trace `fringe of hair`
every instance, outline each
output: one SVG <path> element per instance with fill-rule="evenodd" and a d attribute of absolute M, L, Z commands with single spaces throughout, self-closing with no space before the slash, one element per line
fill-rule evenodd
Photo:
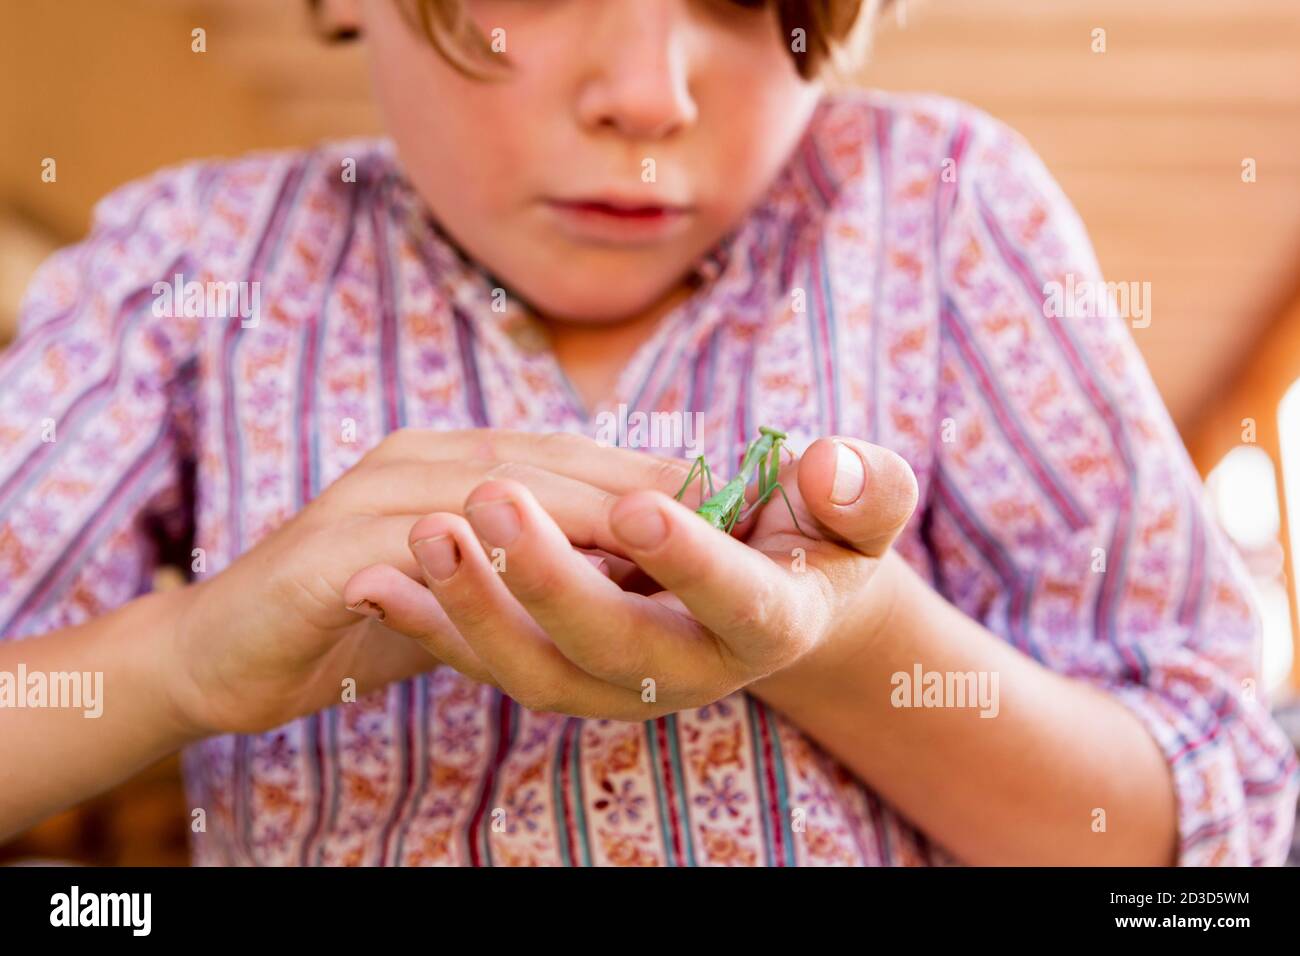
<path fill-rule="evenodd" d="M 791 37 L 796 29 L 804 30 L 807 50 L 791 55 L 803 79 L 812 79 L 825 72 L 838 79 L 845 79 L 862 69 L 868 59 L 876 22 L 884 11 L 908 0 L 750 0 L 749 6 L 772 2 L 776 10 L 783 34 Z M 455 69 L 469 77 L 487 80 L 492 78 L 492 71 L 484 68 L 490 63 L 508 70 L 510 63 L 507 56 L 492 53 L 490 40 L 472 23 L 462 3 L 457 0 L 395 0 L 409 24 L 428 39 L 437 52 Z M 324 36 L 334 42 L 356 39 L 356 30 L 339 30 Z M 308 0 L 313 13 L 318 14 L 322 0 Z"/>

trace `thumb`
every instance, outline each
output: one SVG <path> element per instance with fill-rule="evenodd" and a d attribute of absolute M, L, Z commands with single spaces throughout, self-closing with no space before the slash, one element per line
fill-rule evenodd
<path fill-rule="evenodd" d="M 881 557 L 910 518 L 917 504 L 918 493 L 915 475 L 906 461 L 888 449 L 852 438 L 835 437 L 818 439 L 801 456 L 798 473 L 798 486 L 804 503 L 820 523 L 859 552 L 870 557 Z"/>

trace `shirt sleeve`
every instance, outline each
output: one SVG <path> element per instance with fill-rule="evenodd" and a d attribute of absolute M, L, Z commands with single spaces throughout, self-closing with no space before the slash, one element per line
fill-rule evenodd
<path fill-rule="evenodd" d="M 154 285 L 193 270 L 185 251 L 194 234 L 199 166 L 164 171 L 116 190 L 96 206 L 91 232 L 84 241 L 56 253 L 37 270 L 19 311 L 19 336 L 0 356 L 0 638 L 14 640 L 90 619 L 149 590 L 155 567 L 165 550 L 183 548 L 186 568 L 192 521 L 187 476 L 192 455 L 195 320 L 164 314 Z"/>
<path fill-rule="evenodd" d="M 1208 514 L 1200 481 L 1129 332 L 1150 321 L 1150 292 L 1141 286 L 1105 288 L 1090 242 L 1075 211 L 1024 139 L 982 113 L 968 120 L 952 139 L 956 179 L 939 190 L 941 323 L 936 465 L 923 531 L 944 595 L 985 626 L 1053 670 L 1101 686 L 1140 717 L 1168 760 L 1177 792 L 1180 864 L 1280 864 L 1287 854 L 1297 793 L 1296 754 L 1259 699 L 1255 671 L 1260 629 L 1246 571 Z"/>

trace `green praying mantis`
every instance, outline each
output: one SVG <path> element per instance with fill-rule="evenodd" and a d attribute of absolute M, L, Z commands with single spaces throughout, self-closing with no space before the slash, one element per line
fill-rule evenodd
<path fill-rule="evenodd" d="M 730 533 L 734 526 L 767 502 L 776 491 L 781 494 L 797 530 L 803 533 L 785 490 L 777 479 L 780 465 L 780 454 L 787 436 L 784 432 L 760 425 L 759 436 L 747 445 L 738 473 L 715 492 L 712 473 L 703 454 L 697 457 L 675 497 L 680 501 L 694 479 L 700 481 L 702 504 L 695 511 L 715 528 Z M 746 490 L 756 475 L 758 483 L 757 496 L 751 505 L 746 503 Z"/>

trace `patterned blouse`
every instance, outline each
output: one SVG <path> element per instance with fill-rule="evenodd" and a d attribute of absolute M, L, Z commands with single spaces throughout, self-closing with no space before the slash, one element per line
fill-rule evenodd
<path fill-rule="evenodd" d="M 1176 782 L 1181 863 L 1276 864 L 1286 855 L 1297 789 L 1296 757 L 1253 690 L 1259 626 L 1242 567 L 1206 514 L 1198 479 L 1121 317 L 1068 318 L 1045 306 L 1049 282 L 1098 282 L 1099 268 L 1078 216 L 1025 141 L 985 114 L 942 98 L 857 92 L 827 95 L 781 174 L 749 216 L 698 263 L 695 294 L 669 314 L 623 370 L 616 397 L 631 410 L 695 412 L 709 460 L 735 461 L 760 422 L 786 429 L 796 450 L 824 434 L 857 435 L 904 455 L 918 475 L 922 503 L 896 548 L 955 606 L 1045 666 L 1103 688 L 1139 716 L 1164 751 Z M 164 560 L 214 574 L 301 508 L 392 429 L 488 426 L 595 433 L 599 411 L 582 408 L 525 302 L 493 294 L 501 283 L 452 244 L 414 192 L 386 140 L 183 165 L 120 188 L 98 204 L 91 236 L 44 264 L 24 301 L 20 339 L 0 358 L 0 633 L 13 640 L 86 620 L 143 593 Z M 199 864 L 728 865 L 959 863 L 773 709 L 745 693 L 639 725 L 532 712 L 445 667 L 261 734 L 207 738 L 183 754 L 189 803 L 206 811 L 206 830 L 190 838 Z M 221 301 L 165 301 L 193 281 L 229 294 Z"/>

